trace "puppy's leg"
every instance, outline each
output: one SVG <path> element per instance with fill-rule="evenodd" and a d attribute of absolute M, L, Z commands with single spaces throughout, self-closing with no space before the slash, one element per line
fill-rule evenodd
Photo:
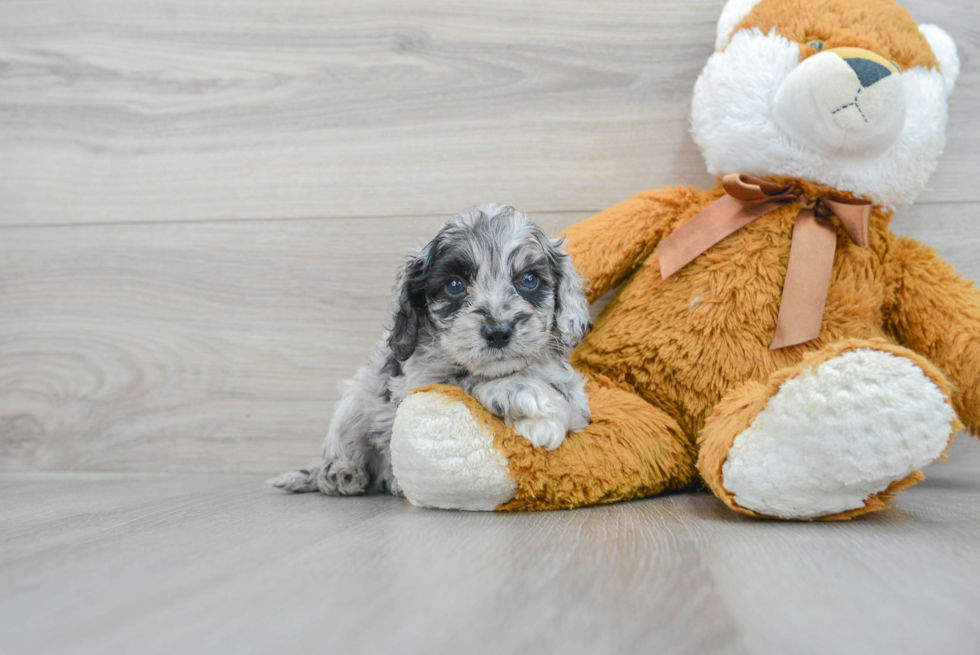
<path fill-rule="evenodd" d="M 579 432 L 589 425 L 591 415 L 584 377 L 562 356 L 542 359 L 515 375 L 477 384 L 470 392 L 489 410 L 505 419 L 506 424 L 513 426 L 514 431 L 538 447 L 554 450 L 563 442 L 568 432 Z"/>
<path fill-rule="evenodd" d="M 320 491 L 329 495 L 359 495 L 366 491 L 371 482 L 369 464 L 376 454 L 373 446 L 366 437 L 370 428 L 371 418 L 365 410 L 371 408 L 369 403 L 366 407 L 358 389 L 352 384 L 338 404 L 323 446 L 322 463 L 316 477 L 316 482 Z"/>
<path fill-rule="evenodd" d="M 272 486 L 293 493 L 300 493 L 320 491 L 328 495 L 358 495 L 364 493 L 370 483 L 370 478 L 364 469 L 350 461 L 332 460 L 325 463 L 316 464 L 304 469 L 285 473 L 266 481 Z"/>
<path fill-rule="evenodd" d="M 514 397 L 510 415 L 505 414 L 508 423 L 512 422 L 515 432 L 528 439 L 532 444 L 554 450 L 563 442 L 568 432 L 580 432 L 588 426 L 591 418 L 588 396 L 585 389 L 585 379 L 565 361 L 541 367 L 540 377 L 536 385 L 519 384 Z"/>
<path fill-rule="evenodd" d="M 342 398 L 336 407 L 323 447 L 321 460 L 318 464 L 299 471 L 290 472 L 268 480 L 269 485 L 295 493 L 319 491 L 329 495 L 357 495 L 365 492 L 370 484 L 369 462 L 377 456 L 376 449 L 367 438 L 371 425 L 371 402 L 366 402 L 364 389 L 356 379 L 342 383 Z"/>
<path fill-rule="evenodd" d="M 572 413 L 568 402 L 550 389 L 537 388 L 532 390 L 523 389 L 515 395 L 515 403 L 509 414 L 505 414 L 505 421 L 513 425 L 514 431 L 527 439 L 535 446 L 553 450 L 560 446 L 571 427 Z"/>
<path fill-rule="evenodd" d="M 288 472 L 267 480 L 267 483 L 272 486 L 293 493 L 301 493 L 318 491 L 317 478 L 321 465 L 318 463 L 305 469 Z"/>
<path fill-rule="evenodd" d="M 362 466 L 355 462 L 355 457 L 348 455 L 338 455 L 332 450 L 329 455 L 325 454 L 323 460 L 304 469 L 285 473 L 266 481 L 271 486 L 295 493 L 299 493 L 320 491 L 328 495 L 358 495 L 364 493 L 370 484 L 371 478 L 367 466 Z"/>
<path fill-rule="evenodd" d="M 405 496 L 394 475 L 392 465 L 390 448 L 387 446 L 379 450 L 379 454 L 375 461 L 377 470 L 374 474 L 378 491 L 400 497 Z"/>
<path fill-rule="evenodd" d="M 574 370 L 567 360 L 561 360 L 555 376 L 550 385 L 557 390 L 568 402 L 570 415 L 570 431 L 579 432 L 583 430 L 589 425 L 591 418 L 588 395 L 586 389 L 586 380 L 578 371 Z"/>
<path fill-rule="evenodd" d="M 559 389 L 539 379 L 520 377 L 500 378 L 474 386 L 471 393 L 483 405 L 492 412 L 504 418 L 506 423 L 535 446 L 553 450 L 562 443 L 571 426 L 573 414 L 568 400 Z"/>

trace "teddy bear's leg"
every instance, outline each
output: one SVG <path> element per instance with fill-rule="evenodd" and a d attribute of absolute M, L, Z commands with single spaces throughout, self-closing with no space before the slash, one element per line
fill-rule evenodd
<path fill-rule="evenodd" d="M 559 447 L 552 451 L 534 447 L 457 387 L 440 386 L 430 387 L 406 397 L 399 408 L 392 435 L 391 448 L 394 473 L 405 495 L 413 505 L 449 509 L 488 510 L 535 510 L 565 508 L 612 502 L 649 495 L 688 484 L 695 475 L 693 442 L 667 414 L 630 392 L 592 382 L 588 386 L 593 422 L 582 432 L 570 433 Z"/>
<path fill-rule="evenodd" d="M 750 515 L 788 519 L 844 519 L 883 508 L 893 494 L 924 479 L 919 469 L 941 456 L 959 425 L 949 399 L 950 385 L 936 367 L 913 352 L 881 340 L 847 340 L 808 355 L 799 365 L 775 372 L 766 384 L 748 382 L 733 390 L 712 410 L 699 439 L 698 471 L 714 493 L 732 509 Z"/>

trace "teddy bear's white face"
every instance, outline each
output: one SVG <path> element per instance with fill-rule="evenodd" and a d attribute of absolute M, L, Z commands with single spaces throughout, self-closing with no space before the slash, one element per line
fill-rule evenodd
<path fill-rule="evenodd" d="M 838 45 L 824 49 L 820 39 L 802 44 L 782 36 L 775 28 L 767 34 L 755 28 L 733 30 L 760 0 L 729 0 L 719 22 L 717 48 L 696 83 L 692 108 L 692 135 L 705 156 L 710 172 L 716 175 L 738 172 L 799 177 L 856 194 L 893 209 L 911 203 L 935 168 L 945 143 L 946 99 L 959 69 L 952 40 L 936 26 L 919 27 L 940 63 L 940 69 L 919 66 L 905 68 L 866 48 Z M 804 57 L 800 47 L 813 53 Z"/>
<path fill-rule="evenodd" d="M 906 91 L 898 65 L 869 50 L 851 47 L 826 50 L 804 59 L 779 85 L 773 100 L 772 117 L 777 126 L 789 135 L 810 148 L 828 157 L 871 159 L 885 154 L 899 139 L 906 121 Z M 822 48 L 820 41 L 813 41 L 811 47 Z"/>

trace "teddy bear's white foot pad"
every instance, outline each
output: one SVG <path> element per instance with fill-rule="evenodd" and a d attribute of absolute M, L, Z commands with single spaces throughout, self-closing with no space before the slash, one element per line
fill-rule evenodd
<path fill-rule="evenodd" d="M 908 358 L 881 351 L 862 349 L 843 353 L 784 382 L 752 424 L 736 438 L 722 469 L 724 486 L 740 506 L 764 515 L 790 519 L 809 519 L 863 507 L 865 499 L 937 459 L 950 441 L 954 411 L 934 382 Z"/>
<path fill-rule="evenodd" d="M 493 447 L 493 436 L 486 427 L 478 422 L 464 403 L 452 400 L 436 392 L 419 392 L 407 396 L 399 406 L 390 443 L 394 475 L 408 500 L 415 506 L 446 509 L 491 510 L 512 498 L 515 492 L 515 480 L 506 474 L 507 458 Z"/>

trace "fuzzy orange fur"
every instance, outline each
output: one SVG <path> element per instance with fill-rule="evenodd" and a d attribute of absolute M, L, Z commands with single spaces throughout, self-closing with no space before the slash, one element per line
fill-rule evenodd
<path fill-rule="evenodd" d="M 580 273 L 590 282 L 590 301 L 623 284 L 571 360 L 588 377 L 593 423 L 583 433 L 571 434 L 557 451 L 535 449 L 458 388 L 441 387 L 438 391 L 463 402 L 494 431 L 496 448 L 507 456 L 517 495 L 500 510 L 565 508 L 651 495 L 701 479 L 728 507 L 756 517 L 755 513 L 739 506 L 723 484 L 722 467 L 736 437 L 749 426 L 783 382 L 836 355 L 857 348 L 873 348 L 911 359 L 942 389 L 969 431 L 980 434 L 980 292 L 927 247 L 889 231 L 891 213 L 876 206 L 870 222 L 870 248 L 859 248 L 840 229 L 820 336 L 811 342 L 771 351 L 798 204 L 782 206 L 724 239 L 668 279 L 661 279 L 656 247 L 660 241 L 724 193 L 720 183 L 708 190 L 678 187 L 642 193 L 566 230 L 567 249 Z M 937 67 L 936 59 L 913 19 L 890 0 L 762 0 L 736 28 L 772 29 L 802 45 L 819 38 L 829 48 L 846 45 L 867 48 L 905 67 Z M 862 507 L 823 518 L 845 519 L 882 508 L 895 493 L 923 479 L 917 471 L 866 499 Z M 810 198 L 848 195 L 798 179 L 768 178 L 781 184 L 799 184 Z"/>
<path fill-rule="evenodd" d="M 938 68 L 937 60 L 915 21 L 906 9 L 889 0 L 823 0 L 817 3 L 812 0 L 761 0 L 735 29 L 756 28 L 767 34 L 772 30 L 792 41 L 799 43 L 804 56 L 816 52 L 806 44 L 814 40 L 824 41 L 823 49 L 842 47 L 860 47 L 871 51 L 906 68 L 920 66 Z"/>
<path fill-rule="evenodd" d="M 886 338 L 882 310 L 888 285 L 885 262 L 875 254 L 888 250 L 890 215 L 876 208 L 871 219 L 871 249 L 858 248 L 841 230 L 820 338 L 807 343 L 778 350 L 768 349 L 775 327 L 795 219 L 800 206 L 788 205 L 769 213 L 717 244 L 666 281 L 661 278 L 655 244 L 724 192 L 720 185 L 706 191 L 682 188 L 644 194 L 624 204 L 632 211 L 629 223 L 648 222 L 636 233 L 652 236 L 643 247 L 646 259 L 624 258 L 603 235 L 616 232 L 605 212 L 567 230 L 568 249 L 578 270 L 588 279 L 601 279 L 592 293 L 600 294 L 624 276 L 628 279 L 573 356 L 573 363 L 587 373 L 599 374 L 672 414 L 692 441 L 698 435 L 710 410 L 735 386 L 751 380 L 765 382 L 775 371 L 798 363 L 804 354 L 847 338 Z M 624 210 L 618 207 L 609 210 L 614 218 Z"/>
<path fill-rule="evenodd" d="M 553 451 L 534 447 L 457 386 L 433 385 L 415 391 L 438 392 L 451 400 L 463 402 L 477 420 L 494 434 L 494 446 L 509 458 L 508 473 L 518 481 L 515 497 L 497 509 L 507 511 L 555 509 L 616 502 L 655 494 L 689 485 L 695 474 L 695 448 L 670 416 L 634 395 L 592 380 L 588 389 L 593 410 L 592 422 L 582 433 L 570 433 L 561 447 Z"/>
<path fill-rule="evenodd" d="M 769 351 L 798 206 L 786 206 L 767 215 L 719 243 L 668 280 L 660 279 L 656 243 L 723 193 L 720 185 L 705 192 L 686 187 L 644 193 L 567 230 L 568 249 L 582 274 L 593 281 L 592 298 L 627 280 L 573 356 L 573 362 L 585 373 L 632 392 L 674 418 L 692 442 L 698 440 L 700 472 L 708 486 L 731 507 L 735 505 L 720 483 L 720 468 L 735 437 L 748 425 L 783 381 L 831 356 L 856 347 L 872 347 L 910 358 L 938 384 L 971 431 L 977 432 L 980 382 L 980 293 L 929 249 L 907 238 L 898 238 L 888 229 L 891 213 L 875 207 L 871 222 L 871 248 L 858 248 L 840 229 L 833 273 L 820 337 L 814 341 L 775 351 Z M 832 517 L 845 518 L 884 507 L 888 497 L 922 478 L 913 474 L 866 501 L 865 507 Z M 799 182 L 810 196 L 834 194 L 830 189 Z M 710 414 L 716 422 L 711 433 L 704 427 Z M 635 235 L 634 243 L 624 243 L 623 233 Z M 782 184 L 792 180 L 772 178 Z"/>
<path fill-rule="evenodd" d="M 954 385 L 953 404 L 959 416 L 973 435 L 980 435 L 980 305 L 977 301 L 978 292 L 973 282 L 963 279 L 951 265 L 939 258 L 934 250 L 910 238 L 895 238 L 890 247 L 892 267 L 890 302 L 885 307 L 886 325 L 899 342 L 924 355 L 941 367 Z"/>
<path fill-rule="evenodd" d="M 871 223 L 871 248 L 858 248 L 841 230 L 820 338 L 774 352 L 770 348 L 798 205 L 781 207 L 720 242 L 668 280 L 660 279 L 656 243 L 723 193 L 720 185 L 706 191 L 683 187 L 643 193 L 568 229 L 568 249 L 578 270 L 593 283 L 590 293 L 593 299 L 625 279 L 621 289 L 573 356 L 573 363 L 588 376 L 593 422 L 583 433 L 570 434 L 559 450 L 535 449 L 458 388 L 440 386 L 439 391 L 467 405 L 495 434 L 495 447 L 509 458 L 509 474 L 516 480 L 517 495 L 500 510 L 555 509 L 619 501 L 681 487 L 701 478 L 721 500 L 739 512 L 756 515 L 738 506 L 722 485 L 721 468 L 735 437 L 749 425 L 784 381 L 844 351 L 869 347 L 909 358 L 935 382 L 974 433 L 980 426 L 976 395 L 980 380 L 980 355 L 974 335 L 980 334 L 980 293 L 928 249 L 909 239 L 896 237 L 888 228 L 891 214 L 875 207 Z M 923 478 L 916 472 L 866 500 L 863 507 L 826 518 L 844 519 L 883 508 L 893 494 Z M 803 184 L 810 194 L 827 193 L 829 189 Z"/>

